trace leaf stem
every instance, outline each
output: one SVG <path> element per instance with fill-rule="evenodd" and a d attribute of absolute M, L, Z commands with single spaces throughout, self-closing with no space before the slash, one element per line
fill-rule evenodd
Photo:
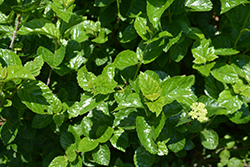
<path fill-rule="evenodd" d="M 13 48 L 14 42 L 17 32 L 18 27 L 20 22 L 21 14 L 18 14 L 17 17 L 17 21 L 15 29 L 13 35 L 12 40 L 9 47 L 13 52 Z"/>
<path fill-rule="evenodd" d="M 50 80 L 52 72 L 52 68 L 50 68 L 49 73 L 49 74 L 46 85 L 48 86 L 50 84 Z"/>
<path fill-rule="evenodd" d="M 133 80 L 134 81 L 135 80 L 137 76 L 139 71 L 142 64 L 143 63 L 138 63 L 137 66 L 136 72 L 134 77 Z"/>
<path fill-rule="evenodd" d="M 117 6 L 118 16 L 117 20 L 118 18 L 118 22 L 120 22 L 120 15 L 121 17 L 120 11 L 120 7 L 119 0 L 116 0 Z"/>
<path fill-rule="evenodd" d="M 244 23 L 241 30 L 238 35 L 234 44 L 233 48 L 236 48 L 236 46 L 242 34 L 242 33 L 246 31 L 244 28 L 245 27 L 248 20 L 249 20 L 250 14 L 250 9 L 248 13 L 248 14 Z"/>

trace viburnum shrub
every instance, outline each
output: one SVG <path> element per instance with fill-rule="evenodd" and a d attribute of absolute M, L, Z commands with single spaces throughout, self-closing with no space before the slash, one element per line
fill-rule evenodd
<path fill-rule="evenodd" d="M 218 166 L 241 167 L 250 165 L 250 127 L 250 109 L 250 1 L 246 0 L 106 0 L 0 0 L 0 167 L 79 167 L 86 166 L 143 167 Z"/>

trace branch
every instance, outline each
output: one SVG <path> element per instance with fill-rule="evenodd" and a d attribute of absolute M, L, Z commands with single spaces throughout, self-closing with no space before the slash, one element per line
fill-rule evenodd
<path fill-rule="evenodd" d="M 17 18 L 17 22 L 16 25 L 12 39 L 11 43 L 9 47 L 12 51 L 13 50 L 13 46 L 14 42 L 17 32 L 18 27 L 20 22 L 21 14 L 18 14 Z"/>

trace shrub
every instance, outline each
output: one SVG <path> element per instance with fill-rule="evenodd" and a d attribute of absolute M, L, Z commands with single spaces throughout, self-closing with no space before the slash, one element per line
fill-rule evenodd
<path fill-rule="evenodd" d="M 250 6 L 248 0 L 225 1 L 203 0 L 75 0 L 0 0 L 0 127 L 0 166 L 37 166 L 48 167 L 100 166 L 135 167 L 162 166 L 221 166 L 238 167 L 250 165 L 249 113 L 250 91 Z"/>

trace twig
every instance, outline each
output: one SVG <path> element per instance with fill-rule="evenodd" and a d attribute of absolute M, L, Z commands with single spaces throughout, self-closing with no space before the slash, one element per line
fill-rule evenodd
<path fill-rule="evenodd" d="M 20 22 L 21 14 L 18 14 L 17 18 L 17 22 L 16 25 L 12 39 L 11 43 L 9 47 L 12 51 L 13 50 L 13 46 L 14 42 L 17 32 L 18 27 Z"/>
<path fill-rule="evenodd" d="M 52 72 L 52 68 L 50 68 L 49 75 L 47 81 L 47 85 L 46 83 L 47 87 L 50 83 L 50 80 Z"/>

